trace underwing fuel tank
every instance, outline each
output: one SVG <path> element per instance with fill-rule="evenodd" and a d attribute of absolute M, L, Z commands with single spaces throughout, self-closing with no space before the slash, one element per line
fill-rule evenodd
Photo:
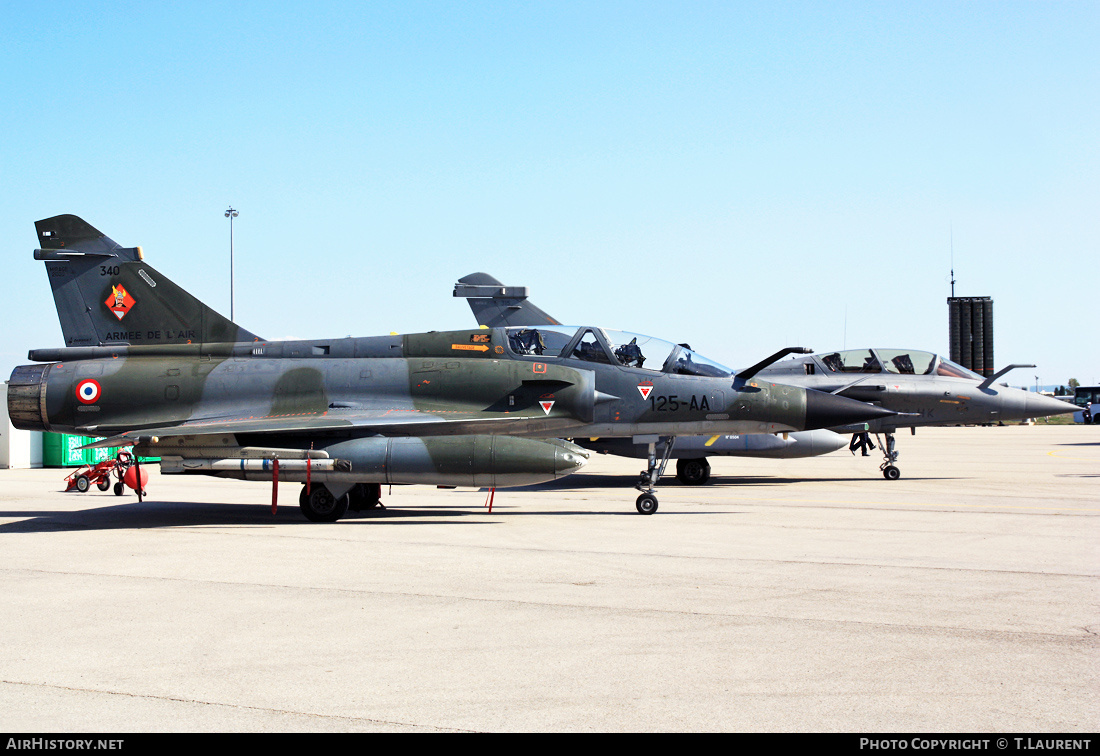
<path fill-rule="evenodd" d="M 279 481 L 306 482 L 307 474 L 312 482 L 334 485 L 360 483 L 409 484 L 472 487 L 507 487 L 529 485 L 553 480 L 577 471 L 587 463 L 590 452 L 570 442 L 505 436 L 468 435 L 432 437 L 373 437 L 344 441 L 323 448 L 329 459 L 311 461 L 308 471 L 303 460 L 280 460 Z M 168 473 L 194 472 L 222 477 L 267 481 L 273 478 L 273 467 L 268 460 L 168 459 L 162 458 L 162 471 Z"/>
<path fill-rule="evenodd" d="M 848 445 L 848 438 L 828 430 L 818 430 L 778 434 L 733 434 L 710 436 L 690 436 L 678 437 L 669 456 L 673 459 L 696 459 L 711 456 L 727 456 L 781 459 L 803 458 L 817 456 L 838 450 Z M 599 438 L 595 439 L 579 439 L 584 447 L 598 453 L 646 459 L 648 455 L 648 443 L 636 443 L 630 438 Z"/>

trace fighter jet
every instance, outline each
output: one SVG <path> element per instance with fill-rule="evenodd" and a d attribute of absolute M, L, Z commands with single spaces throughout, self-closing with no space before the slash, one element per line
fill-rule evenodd
<path fill-rule="evenodd" d="M 898 428 L 907 427 L 914 433 L 917 426 L 997 423 L 1073 412 L 1074 408 L 1066 402 L 994 383 L 1013 368 L 1035 366 L 1013 364 L 986 378 L 931 352 L 896 349 L 857 349 L 760 363 L 740 373 L 712 363 L 706 367 L 708 374 L 731 376 L 751 372 L 755 377 L 856 399 L 894 410 L 895 414 L 864 423 L 830 426 L 830 430 L 854 434 L 848 448 L 866 455 L 875 448 L 869 434 L 884 434 L 882 473 L 887 480 L 900 479 L 895 434 Z M 507 287 L 486 273 L 474 273 L 456 282 L 452 296 L 466 298 L 479 324 L 537 331 L 554 327 L 557 321 L 528 301 L 527 287 Z M 721 439 L 677 440 L 682 457 L 677 464 L 679 478 L 686 483 L 703 483 L 710 477 L 708 457 L 722 449 Z M 639 454 L 616 441 L 617 448 L 628 457 Z"/>
<path fill-rule="evenodd" d="M 384 482 L 497 488 L 548 480 L 578 470 L 589 452 L 562 437 L 628 437 L 648 443 L 649 469 L 639 478 L 636 510 L 649 515 L 658 509 L 654 488 L 676 436 L 791 432 L 871 421 L 893 412 L 841 396 L 712 371 L 710 361 L 670 342 L 587 327 L 549 329 L 533 339 L 526 329 L 497 328 L 320 340 L 268 341 L 219 315 L 145 262 L 141 248 L 124 248 L 76 216 L 64 215 L 36 222 L 40 246 L 34 257 L 45 262 L 67 347 L 30 350 L 32 364 L 15 368 L 9 381 L 8 410 L 15 427 L 102 437 L 94 446 L 113 448 L 133 445 L 135 455 L 159 457 L 162 472 L 303 483 L 299 506 L 310 521 L 336 521 L 349 509 L 374 506 Z M 667 450 L 658 462 L 656 448 L 662 439 Z"/>
<path fill-rule="evenodd" d="M 800 458 L 821 455 L 841 449 L 849 443 L 846 437 L 829 430 L 820 429 L 778 435 L 762 434 L 733 434 L 703 437 L 679 437 L 671 450 L 670 457 L 676 460 L 676 478 L 686 485 L 698 485 L 710 480 L 711 466 L 707 460 L 708 456 L 728 456 L 762 458 Z M 455 286 L 453 297 L 465 297 L 479 324 L 486 327 L 554 326 L 559 322 L 529 301 L 527 287 L 511 287 L 484 273 L 474 273 L 462 278 Z M 648 458 L 648 445 L 623 438 L 577 438 L 575 442 L 590 450 L 601 453 L 634 458 Z M 733 371 L 716 365 L 712 373 L 732 375 Z"/>

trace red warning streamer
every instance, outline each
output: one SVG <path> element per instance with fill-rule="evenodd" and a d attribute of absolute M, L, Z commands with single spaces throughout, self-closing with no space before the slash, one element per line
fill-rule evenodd
<path fill-rule="evenodd" d="M 272 514 L 275 515 L 277 511 L 278 486 L 279 461 L 277 457 L 273 461 L 273 478 L 272 501 Z"/>

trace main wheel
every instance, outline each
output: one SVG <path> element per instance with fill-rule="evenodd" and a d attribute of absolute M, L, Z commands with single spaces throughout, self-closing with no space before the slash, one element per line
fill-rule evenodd
<path fill-rule="evenodd" d="M 638 512 L 645 515 L 650 515 L 656 512 L 658 508 L 658 499 L 652 494 L 648 494 L 644 493 L 636 499 L 636 507 Z"/>
<path fill-rule="evenodd" d="M 90 487 L 90 481 L 85 475 L 81 475 L 76 478 L 75 483 L 75 487 L 79 492 L 84 493 L 88 491 Z"/>
<path fill-rule="evenodd" d="M 349 499 L 346 494 L 338 498 L 333 495 L 324 485 L 313 485 L 308 496 L 304 485 L 300 497 L 300 508 L 307 519 L 314 522 L 335 522 L 345 514 L 349 505 Z"/>
<path fill-rule="evenodd" d="M 884 477 L 888 480 L 895 480 L 899 479 L 901 474 L 899 468 L 892 465 L 888 465 L 883 470 Z"/>
<path fill-rule="evenodd" d="M 711 468 L 706 457 L 694 459 L 681 459 L 677 461 L 677 469 L 676 476 L 680 482 L 686 485 L 701 485 L 705 483 L 709 480 L 711 473 Z"/>
<path fill-rule="evenodd" d="M 102 478 L 97 484 L 98 490 L 105 492 L 110 489 L 111 485 L 109 478 Z"/>
<path fill-rule="evenodd" d="M 376 483 L 372 484 L 366 483 L 356 483 L 348 493 L 349 504 L 349 508 L 354 511 L 368 510 L 376 507 L 380 504 L 381 490 L 381 485 Z"/>

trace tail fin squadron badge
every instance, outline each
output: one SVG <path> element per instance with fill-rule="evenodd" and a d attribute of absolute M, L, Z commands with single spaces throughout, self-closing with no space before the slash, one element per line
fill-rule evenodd
<path fill-rule="evenodd" d="M 117 285 L 112 285 L 112 293 L 104 302 L 110 311 L 121 321 L 136 303 L 136 302 L 121 284 Z"/>

